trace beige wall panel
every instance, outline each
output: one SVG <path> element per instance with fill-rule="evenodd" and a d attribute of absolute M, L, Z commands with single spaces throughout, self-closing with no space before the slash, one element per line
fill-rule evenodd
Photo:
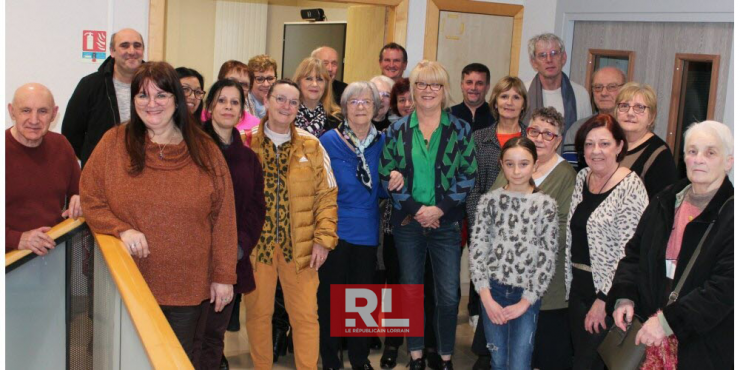
<path fill-rule="evenodd" d="M 183 66 L 195 69 L 203 75 L 207 89 L 216 76 L 213 75 L 214 44 L 216 4 L 216 0 L 167 0 L 167 16 L 165 50 L 165 60 L 175 67 Z"/>
<path fill-rule="evenodd" d="M 658 111 L 656 122 L 655 133 L 664 138 L 666 137 L 675 53 L 720 54 L 720 65 L 714 118 L 719 121 L 723 120 L 732 39 L 733 25 L 729 23 L 638 22 L 585 22 L 577 21 L 575 25 L 572 53 L 569 57 L 571 61 L 571 80 L 583 84 L 586 76 L 588 57 L 588 49 L 610 49 L 635 51 L 634 80 L 649 84 L 655 88 L 658 96 Z"/>
<path fill-rule="evenodd" d="M 288 75 L 284 76 L 281 70 L 282 66 L 283 38 L 284 23 L 289 22 L 301 22 L 300 9 L 322 8 L 328 21 L 346 21 L 349 4 L 330 2 L 323 2 L 303 0 L 268 0 L 267 25 L 267 30 L 266 53 L 276 60 L 278 68 L 278 77 L 292 77 L 293 71 L 289 71 Z"/>
<path fill-rule="evenodd" d="M 437 60 L 444 65 L 450 75 L 451 93 L 455 104 L 463 101 L 460 85 L 461 81 L 461 71 L 468 63 L 477 62 L 486 65 L 491 71 L 491 84 L 495 84 L 499 79 L 509 74 L 511 46 L 513 25 L 513 17 L 496 16 L 488 15 L 444 11 L 440 12 L 439 31 L 437 45 Z"/>
<path fill-rule="evenodd" d="M 214 77 L 216 78 L 223 63 L 229 60 L 237 60 L 247 63 L 252 56 L 265 53 L 266 47 L 266 37 L 268 5 L 266 0 L 219 0 L 217 3 L 213 58 L 212 68 Z"/>
<path fill-rule="evenodd" d="M 380 74 L 380 70 L 377 59 L 378 51 L 384 46 L 385 18 L 386 12 L 385 7 L 360 5 L 358 6 L 351 6 L 348 10 L 344 82 L 348 83 L 368 80 L 374 76 Z"/>

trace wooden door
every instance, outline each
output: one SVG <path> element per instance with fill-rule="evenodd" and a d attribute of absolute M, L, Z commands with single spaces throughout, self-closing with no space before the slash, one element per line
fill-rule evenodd
<path fill-rule="evenodd" d="M 386 8 L 382 6 L 358 5 L 348 7 L 347 22 L 347 31 L 345 55 L 344 82 L 349 83 L 357 81 L 366 81 L 380 73 L 378 61 L 378 53 L 384 44 L 386 24 Z"/>

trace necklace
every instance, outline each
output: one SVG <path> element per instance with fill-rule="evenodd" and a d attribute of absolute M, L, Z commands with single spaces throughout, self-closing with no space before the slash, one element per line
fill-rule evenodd
<path fill-rule="evenodd" d="M 617 166 L 617 169 L 615 169 L 606 181 L 602 186 L 598 192 L 594 193 L 595 194 L 601 194 L 603 190 L 610 180 L 612 178 L 619 168 L 619 166 Z M 591 186 L 591 182 L 590 180 L 593 173 L 593 171 L 592 170 L 589 174 L 588 180 L 589 184 L 589 187 L 593 187 Z"/>
<path fill-rule="evenodd" d="M 164 150 L 166 147 L 170 142 L 171 136 L 164 145 L 160 145 L 160 144 L 153 141 L 153 138 L 150 138 L 151 142 L 157 145 L 159 149 L 159 154 L 158 156 L 160 160 L 164 160 L 164 153 L 163 155 Z"/>

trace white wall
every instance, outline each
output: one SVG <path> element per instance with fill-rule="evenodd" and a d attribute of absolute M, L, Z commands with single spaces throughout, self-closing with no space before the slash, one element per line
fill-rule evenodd
<path fill-rule="evenodd" d="M 20 85 L 30 82 L 39 82 L 50 88 L 60 109 L 60 114 L 52 125 L 52 130 L 59 133 L 66 105 L 74 89 L 81 78 L 97 70 L 100 64 L 81 62 L 82 30 L 107 30 L 109 39 L 111 33 L 123 28 L 129 27 L 138 30 L 147 41 L 149 0 L 109 0 L 105 1 L 73 0 L 56 1 L 48 0 L 25 0 L 21 1 L 6 1 L 5 6 L 5 105 L 11 101 L 14 92 Z M 6 129 L 13 124 L 6 110 Z"/>

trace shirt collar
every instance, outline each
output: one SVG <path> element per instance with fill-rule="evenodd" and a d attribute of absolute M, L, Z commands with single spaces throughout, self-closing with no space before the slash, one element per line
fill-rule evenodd
<path fill-rule="evenodd" d="M 417 115 L 416 110 L 415 109 L 411 114 L 410 118 L 409 119 L 409 127 L 412 128 L 418 127 L 419 123 Z M 448 112 L 444 111 L 443 111 L 441 115 L 441 119 L 440 123 L 445 127 L 449 127 L 451 123 Z"/>

